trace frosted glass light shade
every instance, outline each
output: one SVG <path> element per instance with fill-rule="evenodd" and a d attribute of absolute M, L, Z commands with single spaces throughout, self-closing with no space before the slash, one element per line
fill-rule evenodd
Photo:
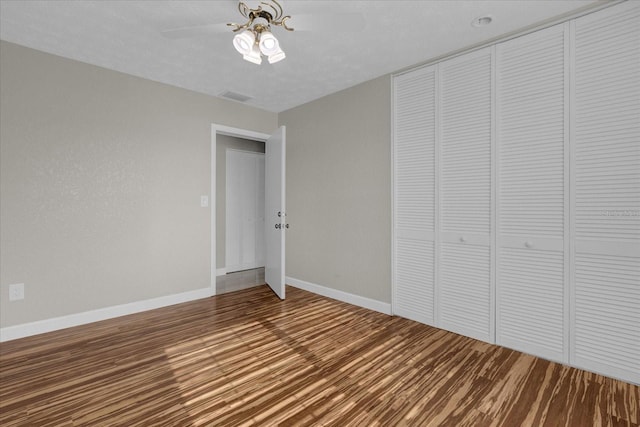
<path fill-rule="evenodd" d="M 260 39 L 259 44 L 260 50 L 263 54 L 267 56 L 271 55 L 275 53 L 279 50 L 279 42 L 272 33 L 268 31 L 265 31 L 260 34 Z"/>
<path fill-rule="evenodd" d="M 273 54 L 268 56 L 268 60 L 270 64 L 273 64 L 282 60 L 286 58 L 285 52 L 280 49 L 278 49 L 278 51 Z"/>
<path fill-rule="evenodd" d="M 243 55 L 244 59 L 255 64 L 261 64 L 262 60 L 262 58 L 259 50 L 257 46 L 254 44 L 251 49 L 248 53 Z"/>
<path fill-rule="evenodd" d="M 236 50 L 240 53 L 244 55 L 248 55 L 253 49 L 255 44 L 255 35 L 250 31 L 246 30 L 241 33 L 236 35 L 233 40 L 233 44 Z"/>

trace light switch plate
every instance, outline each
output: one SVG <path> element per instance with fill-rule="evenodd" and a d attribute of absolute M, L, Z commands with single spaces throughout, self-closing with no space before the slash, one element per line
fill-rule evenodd
<path fill-rule="evenodd" d="M 202 208 L 203 207 L 207 207 L 209 206 L 209 202 L 208 197 L 209 196 L 203 195 L 202 194 L 200 202 Z"/>

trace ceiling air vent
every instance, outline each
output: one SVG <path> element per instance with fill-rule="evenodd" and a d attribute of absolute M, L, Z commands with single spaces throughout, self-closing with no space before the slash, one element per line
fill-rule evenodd
<path fill-rule="evenodd" d="M 240 102 L 245 102 L 251 99 L 252 99 L 252 97 L 230 91 L 225 91 L 219 95 L 220 97 Z"/>

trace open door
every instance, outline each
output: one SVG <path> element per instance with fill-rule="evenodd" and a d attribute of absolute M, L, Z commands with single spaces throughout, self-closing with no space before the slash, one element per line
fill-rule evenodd
<path fill-rule="evenodd" d="M 286 130 L 283 125 L 266 141 L 265 148 L 265 245 L 266 252 L 265 280 L 271 288 L 281 299 L 285 299 L 285 231 L 288 226 L 285 211 L 285 163 L 286 142 L 285 140 Z"/>

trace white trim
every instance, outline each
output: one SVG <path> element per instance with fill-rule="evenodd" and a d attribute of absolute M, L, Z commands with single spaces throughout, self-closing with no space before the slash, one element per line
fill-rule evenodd
<path fill-rule="evenodd" d="M 493 217 L 492 226 L 494 227 L 492 244 L 494 245 L 493 253 L 494 255 L 492 267 L 494 270 L 493 284 L 494 288 L 494 343 L 502 346 L 502 338 L 501 331 L 503 323 L 501 312 L 503 296 L 500 265 L 502 261 L 501 250 L 503 244 L 501 231 L 501 222 L 499 212 L 501 204 L 501 198 L 500 189 L 502 184 L 500 174 L 501 166 L 500 153 L 502 153 L 502 117 L 501 113 L 502 109 L 502 99 L 500 95 L 502 88 L 502 80 L 499 76 L 503 66 L 503 44 L 498 42 L 495 46 L 493 64 L 494 68 L 493 73 L 493 83 L 492 91 L 493 109 L 492 122 L 493 130 L 492 134 L 493 144 L 492 148 L 493 152 L 492 159 L 492 194 L 494 201 L 492 208 L 492 213 Z"/>
<path fill-rule="evenodd" d="M 397 304 L 398 304 L 396 270 L 396 233 L 395 229 L 396 219 L 396 196 L 397 192 L 396 187 L 395 171 L 396 123 L 396 78 L 390 77 L 390 98 L 391 102 L 390 115 L 390 171 L 391 193 L 391 222 L 390 226 L 391 236 L 391 314 L 395 316 L 398 312 Z"/>
<path fill-rule="evenodd" d="M 440 162 L 441 150 L 440 143 L 442 138 L 441 123 L 441 79 L 442 67 L 440 63 L 433 64 L 434 70 L 434 173 L 434 247 L 433 268 L 434 274 L 433 297 L 433 326 L 441 327 L 442 323 L 441 318 L 441 300 L 440 269 L 441 231 L 441 217 L 440 213 L 441 201 L 441 193 L 440 188 L 441 182 L 441 160 Z"/>
<path fill-rule="evenodd" d="M 139 301 L 58 317 L 2 328 L 0 328 L 0 342 L 3 342 L 72 327 L 132 314 L 200 299 L 212 296 L 210 288 L 202 288 L 196 290 Z"/>
<path fill-rule="evenodd" d="M 490 248 L 490 299 L 489 303 L 490 323 L 490 342 L 493 344 L 497 343 L 497 324 L 496 320 L 497 304 L 497 284 L 496 280 L 497 274 L 497 229 L 496 225 L 497 209 L 498 206 L 496 197 L 497 191 L 496 177 L 497 173 L 496 163 L 497 153 L 497 93 L 497 45 L 493 44 L 490 49 L 491 63 L 491 146 L 490 169 L 491 173 L 490 184 L 490 227 L 489 234 L 490 238 L 489 242 Z"/>
<path fill-rule="evenodd" d="M 564 150 L 564 201 L 563 244 L 564 270 L 563 285 L 563 363 L 571 363 L 571 312 L 571 297 L 572 293 L 571 280 L 571 227 L 572 219 L 571 197 L 572 193 L 571 184 L 571 163 L 573 158 L 572 147 L 572 122 L 571 117 L 573 97 L 572 81 L 576 80 L 572 77 L 574 72 L 573 53 L 573 41 L 572 30 L 575 20 L 563 23 L 564 49 L 564 136 L 563 146 Z"/>
<path fill-rule="evenodd" d="M 213 123 L 212 126 L 212 130 L 219 134 L 253 140 L 257 141 L 266 142 L 271 135 L 269 134 L 238 128 L 221 125 Z"/>
<path fill-rule="evenodd" d="M 217 268 L 216 271 L 216 277 L 221 276 L 223 276 L 227 274 L 226 266 L 222 268 Z"/>
<path fill-rule="evenodd" d="M 211 128 L 211 194 L 210 213 L 211 217 L 210 221 L 211 235 L 211 258 L 210 285 L 211 295 L 216 295 L 216 279 L 218 272 L 216 265 L 216 200 L 217 196 L 216 175 L 216 164 L 217 134 L 243 138 L 257 141 L 266 142 L 270 135 L 268 134 L 212 123 Z"/>
<path fill-rule="evenodd" d="M 391 304 L 379 301 L 353 294 L 331 288 L 286 276 L 286 284 L 310 292 L 333 299 L 389 315 L 392 315 Z"/>
<path fill-rule="evenodd" d="M 566 344 L 568 348 L 568 364 L 575 366 L 580 363 L 576 361 L 575 348 L 575 247 L 575 221 L 572 216 L 575 215 L 575 192 L 576 194 L 575 176 L 575 78 L 573 77 L 575 72 L 575 20 L 571 20 L 569 24 L 569 65 L 570 69 L 568 101 L 564 101 L 569 104 L 568 119 L 568 123 L 569 134 L 568 141 L 565 141 L 565 147 L 569 146 L 569 162 L 565 164 L 566 171 L 569 175 L 569 201 L 568 205 L 570 219 L 569 224 L 568 243 L 569 247 L 568 264 L 569 277 L 568 284 L 568 294 L 569 304 L 567 308 L 569 320 L 569 330 L 564 333 L 569 335 Z M 567 121 L 565 118 L 565 126 Z M 565 196 L 565 204 L 567 199 Z"/>

